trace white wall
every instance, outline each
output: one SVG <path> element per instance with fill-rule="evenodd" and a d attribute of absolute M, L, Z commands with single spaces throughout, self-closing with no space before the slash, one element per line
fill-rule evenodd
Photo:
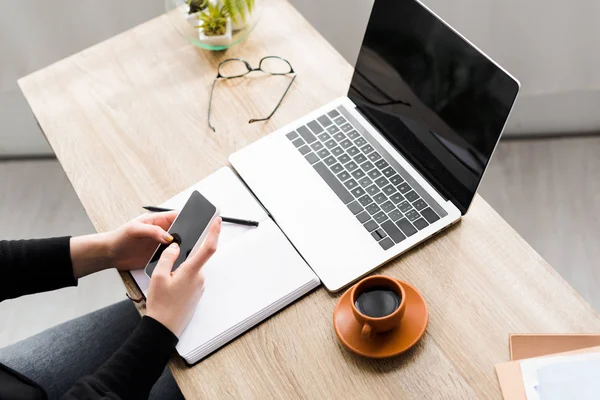
<path fill-rule="evenodd" d="M 517 77 L 522 82 L 522 92 L 508 127 L 508 133 L 561 133 L 589 131 L 600 131 L 600 62 L 600 24 L 594 24 L 600 15 L 600 2 L 589 0 L 570 2 L 553 0 L 423 0 L 427 5 Z M 10 1 L 6 0 L 0 14 L 0 154 L 47 153 L 49 149 L 16 84 L 18 78 L 164 12 L 163 0 L 106 0 L 94 3 L 78 0 L 28 0 Z M 350 63 L 354 63 L 358 52 L 373 0 L 290 0 L 305 16 L 338 50 Z M 68 17 L 58 23 L 58 16 Z"/>

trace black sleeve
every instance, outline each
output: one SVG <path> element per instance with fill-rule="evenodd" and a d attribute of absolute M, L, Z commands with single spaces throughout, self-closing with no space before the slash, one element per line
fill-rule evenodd
<path fill-rule="evenodd" d="M 77 286 L 77 281 L 73 275 L 70 253 L 70 237 L 60 237 L 59 238 L 28 240 L 0 241 L 0 293 L 0 301 L 34 293 L 53 290 L 68 286 Z"/>
<path fill-rule="evenodd" d="M 178 341 L 176 336 L 159 322 L 145 315 L 135 330 L 128 339 L 114 355 L 94 374 L 80 379 L 65 396 L 65 399 L 147 399 L 151 389 L 162 373 Z"/>

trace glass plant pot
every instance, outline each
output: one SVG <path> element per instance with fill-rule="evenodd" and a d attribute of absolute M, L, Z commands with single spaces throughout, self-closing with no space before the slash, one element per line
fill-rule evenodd
<path fill-rule="evenodd" d="M 249 35 L 258 22 L 260 14 L 260 7 L 255 3 L 251 13 L 245 12 L 245 19 L 239 18 L 228 18 L 225 33 L 218 36 L 207 35 L 201 27 L 202 22 L 198 20 L 198 13 L 205 12 L 191 10 L 187 0 L 165 0 L 165 5 L 166 13 L 173 27 L 192 44 L 198 47 L 209 50 L 224 50 L 241 42 Z M 219 0 L 210 0 L 214 2 Z"/>

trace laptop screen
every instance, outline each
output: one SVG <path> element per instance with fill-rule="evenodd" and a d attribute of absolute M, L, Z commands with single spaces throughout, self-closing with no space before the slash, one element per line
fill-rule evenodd
<path fill-rule="evenodd" d="M 375 0 L 370 18 L 357 61 L 348 96 L 358 108 L 401 154 L 415 166 L 443 196 L 454 203 L 464 215 L 471 204 L 483 174 L 507 120 L 519 88 L 518 82 L 457 34 L 416 0 Z"/>

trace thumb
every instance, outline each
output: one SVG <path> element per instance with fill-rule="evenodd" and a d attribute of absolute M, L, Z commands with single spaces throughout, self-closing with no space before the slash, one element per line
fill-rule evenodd
<path fill-rule="evenodd" d="M 180 249 L 177 243 L 172 243 L 163 251 L 155 269 L 153 272 L 152 276 L 159 276 L 168 277 L 172 270 L 174 264 L 178 257 L 180 253 Z"/>
<path fill-rule="evenodd" d="M 135 238 L 140 239 L 144 239 L 148 238 L 153 239 L 159 243 L 168 244 L 173 241 L 173 236 L 167 232 L 159 226 L 150 224 L 142 223 L 134 224 L 131 235 Z"/>

